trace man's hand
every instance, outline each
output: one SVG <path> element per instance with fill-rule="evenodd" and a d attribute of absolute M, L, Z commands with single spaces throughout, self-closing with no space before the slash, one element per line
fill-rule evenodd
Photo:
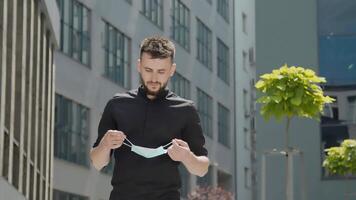
<path fill-rule="evenodd" d="M 187 159 L 192 156 L 191 153 L 189 146 L 185 141 L 178 139 L 174 139 L 172 140 L 172 144 L 167 150 L 167 152 L 171 159 L 175 161 L 179 161 L 183 162 Z"/>
<path fill-rule="evenodd" d="M 126 136 L 122 131 L 112 130 L 108 130 L 103 137 L 100 142 L 99 146 L 103 148 L 104 149 L 109 150 L 118 148 L 122 145 L 124 140 L 125 140 Z"/>
<path fill-rule="evenodd" d="M 190 173 L 201 177 L 205 175 L 207 173 L 209 165 L 209 158 L 205 156 L 197 156 L 190 150 L 189 146 L 185 141 L 178 139 L 173 139 L 172 141 L 172 145 L 168 148 L 167 152 L 171 159 L 175 161 L 179 161 L 183 163 L 186 168 Z"/>

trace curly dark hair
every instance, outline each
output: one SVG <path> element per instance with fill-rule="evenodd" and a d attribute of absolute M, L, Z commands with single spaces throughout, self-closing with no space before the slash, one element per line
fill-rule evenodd
<path fill-rule="evenodd" d="M 146 53 L 150 54 L 153 59 L 159 58 L 161 59 L 170 57 L 172 62 L 174 62 L 175 52 L 175 46 L 173 42 L 166 38 L 161 36 L 151 36 L 153 37 L 148 37 L 144 39 L 141 43 L 140 48 L 140 58 L 142 58 L 142 53 Z"/>

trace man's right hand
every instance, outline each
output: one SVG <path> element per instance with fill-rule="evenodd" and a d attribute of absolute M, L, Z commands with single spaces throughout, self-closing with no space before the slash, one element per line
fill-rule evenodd
<path fill-rule="evenodd" d="M 100 142 L 99 146 L 100 146 L 105 149 L 109 150 L 119 148 L 123 143 L 126 137 L 126 136 L 122 131 L 112 130 L 108 130 L 103 137 Z"/>

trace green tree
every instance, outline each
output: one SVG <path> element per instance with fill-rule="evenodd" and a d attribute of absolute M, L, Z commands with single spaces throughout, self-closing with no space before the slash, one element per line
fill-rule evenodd
<path fill-rule="evenodd" d="M 333 102 L 335 100 L 328 96 L 324 96 L 322 88 L 318 84 L 326 82 L 325 78 L 317 76 L 313 70 L 292 66 L 290 67 L 286 64 L 278 69 L 272 71 L 272 73 L 262 75 L 260 80 L 257 82 L 255 86 L 257 90 L 264 94 L 256 101 L 262 105 L 260 113 L 267 120 L 274 116 L 279 121 L 285 116 L 287 120 L 286 133 L 286 147 L 289 148 L 288 139 L 289 124 L 292 117 L 304 117 L 318 120 L 320 119 L 320 115 L 323 111 L 324 104 Z"/>
<path fill-rule="evenodd" d="M 332 174 L 338 174 L 343 175 L 352 174 L 356 174 L 356 140 L 350 139 L 345 139 L 341 144 L 341 146 L 337 147 L 332 147 L 328 149 L 325 150 L 327 155 L 326 156 L 325 160 L 323 162 L 323 166 Z"/>
<path fill-rule="evenodd" d="M 263 93 L 261 97 L 256 101 L 262 105 L 260 113 L 267 120 L 274 116 L 279 121 L 285 117 L 287 121 L 286 125 L 285 150 L 280 152 L 282 154 L 286 156 L 286 200 L 292 199 L 293 192 L 292 175 L 293 177 L 292 168 L 291 157 L 288 157 L 293 150 L 289 145 L 289 130 L 290 122 L 293 117 L 302 117 L 320 120 L 320 114 L 323 112 L 324 104 L 333 102 L 335 100 L 328 96 L 324 96 L 322 88 L 318 84 L 324 83 L 326 82 L 325 78 L 317 76 L 313 70 L 293 66 L 289 67 L 287 64 L 275 70 L 271 73 L 260 76 L 261 79 L 257 82 L 255 86 L 257 90 Z"/>

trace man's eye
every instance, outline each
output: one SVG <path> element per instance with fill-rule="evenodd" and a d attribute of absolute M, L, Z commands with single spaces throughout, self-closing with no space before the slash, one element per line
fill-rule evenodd
<path fill-rule="evenodd" d="M 159 71 L 159 74 L 164 74 L 166 72 L 164 71 Z"/>

